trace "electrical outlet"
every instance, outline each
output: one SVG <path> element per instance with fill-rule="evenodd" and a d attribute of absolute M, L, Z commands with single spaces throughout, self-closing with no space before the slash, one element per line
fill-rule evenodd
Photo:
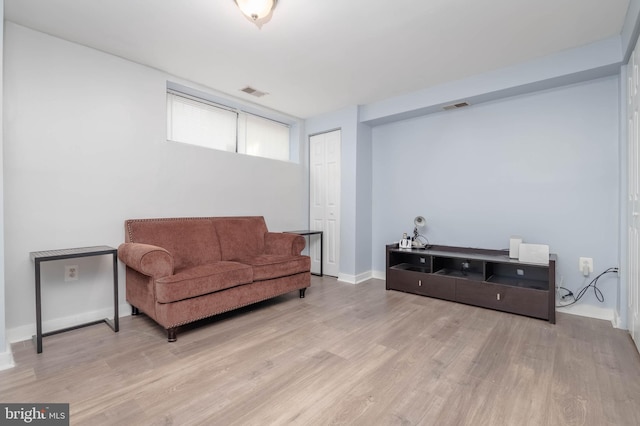
<path fill-rule="evenodd" d="M 516 274 L 519 276 L 524 276 L 524 270 L 522 269 L 518 269 L 520 268 L 516 269 Z"/>
<path fill-rule="evenodd" d="M 582 272 L 585 277 L 590 275 L 589 274 L 593 272 L 593 258 L 581 257 L 579 259 L 579 268 L 580 272 Z"/>
<path fill-rule="evenodd" d="M 79 269 L 78 265 L 65 265 L 65 269 L 64 280 L 65 282 L 78 280 L 79 270 Z"/>

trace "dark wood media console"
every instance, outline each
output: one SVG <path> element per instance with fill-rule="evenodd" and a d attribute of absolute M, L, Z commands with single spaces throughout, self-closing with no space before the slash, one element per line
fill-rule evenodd
<path fill-rule="evenodd" d="M 521 262 L 516 259 L 509 259 L 508 251 L 442 246 L 431 246 L 427 249 L 409 249 L 399 248 L 398 244 L 386 245 L 386 290 L 395 290 L 453 301 L 547 320 L 551 323 L 555 323 L 555 265 L 557 258 L 555 254 L 551 254 L 548 265 Z"/>

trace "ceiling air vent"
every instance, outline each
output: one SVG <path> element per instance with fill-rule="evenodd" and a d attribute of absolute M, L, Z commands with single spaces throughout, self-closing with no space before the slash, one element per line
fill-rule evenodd
<path fill-rule="evenodd" d="M 461 102 L 456 104 L 448 105 L 443 107 L 444 110 L 450 110 L 464 107 L 469 106 L 469 103 L 465 102 Z"/>
<path fill-rule="evenodd" d="M 255 89 L 249 86 L 246 87 L 240 90 L 250 95 L 257 97 L 261 97 L 268 94 L 267 92 L 263 92 Z"/>

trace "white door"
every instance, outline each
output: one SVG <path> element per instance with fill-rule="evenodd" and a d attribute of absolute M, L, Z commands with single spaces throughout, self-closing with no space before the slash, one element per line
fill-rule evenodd
<path fill-rule="evenodd" d="M 337 277 L 339 272 L 340 224 L 340 164 L 341 134 L 340 130 L 316 135 L 310 137 L 310 229 L 324 232 L 323 274 Z M 320 270 L 320 245 L 317 238 L 310 238 L 310 254 L 312 262 L 312 271 Z"/>
<path fill-rule="evenodd" d="M 640 51 L 637 44 L 627 68 L 628 98 L 627 110 L 628 132 L 628 192 L 627 199 L 628 245 L 627 274 L 628 296 L 628 321 L 630 334 L 640 352 L 640 287 L 639 277 L 640 235 L 640 182 L 639 165 L 640 161 L 639 128 L 640 95 L 639 88 L 639 67 Z"/>

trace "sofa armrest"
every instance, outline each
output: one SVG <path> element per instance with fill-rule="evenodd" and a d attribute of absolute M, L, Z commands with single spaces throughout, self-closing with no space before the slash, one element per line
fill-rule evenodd
<path fill-rule="evenodd" d="M 291 255 L 295 256 L 300 255 L 306 244 L 305 238 L 297 234 L 266 232 L 265 235 L 265 254 L 282 255 Z"/>
<path fill-rule="evenodd" d="M 160 247 L 152 245 L 139 243 L 122 243 L 118 249 L 118 258 L 129 267 L 145 275 L 157 278 L 172 275 L 174 268 L 174 260 L 172 255 L 166 250 Z"/>

